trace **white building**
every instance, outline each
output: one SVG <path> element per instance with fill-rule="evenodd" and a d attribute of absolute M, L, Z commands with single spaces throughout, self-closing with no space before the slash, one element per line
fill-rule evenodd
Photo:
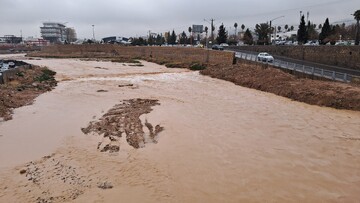
<path fill-rule="evenodd" d="M 66 27 L 64 24 L 55 22 L 44 22 L 42 27 L 40 27 L 41 31 L 41 35 L 43 39 L 48 40 L 52 43 L 61 42 L 65 41 L 66 39 Z"/>

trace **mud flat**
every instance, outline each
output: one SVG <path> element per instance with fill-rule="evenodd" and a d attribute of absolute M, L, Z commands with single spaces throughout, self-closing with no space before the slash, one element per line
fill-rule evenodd
<path fill-rule="evenodd" d="M 169 69 L 159 65 L 143 62 L 144 67 L 134 67 L 127 64 L 69 59 L 43 59 L 26 61 L 38 65 L 45 65 L 57 72 L 56 78 L 59 82 L 55 89 L 38 97 L 33 105 L 16 109 L 12 120 L 0 123 L 0 202 L 209 202 L 257 202 L 272 201 L 280 202 L 358 201 L 360 192 L 360 113 L 356 111 L 338 110 L 299 103 L 271 94 L 238 86 L 232 83 L 208 77 L 181 69 Z M 140 121 L 146 146 L 137 148 L 130 145 L 125 136 L 115 136 L 109 127 L 127 128 L 141 133 Z M 119 121 L 111 122 L 110 112 L 138 107 L 131 101 L 151 101 L 149 106 L 140 106 L 135 117 L 128 122 L 122 112 Z M 109 142 L 111 136 L 120 147 L 118 151 L 103 151 L 99 144 Z M 82 128 L 94 126 L 108 118 L 106 132 L 100 129 L 84 134 Z M 154 131 L 156 124 L 164 128 L 156 136 L 156 142 L 146 142 L 152 130 L 146 123 L 151 123 Z M 151 106 L 151 110 L 143 110 Z"/>

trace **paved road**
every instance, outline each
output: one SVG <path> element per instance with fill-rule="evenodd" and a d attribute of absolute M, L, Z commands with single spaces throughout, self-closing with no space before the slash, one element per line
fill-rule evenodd
<path fill-rule="evenodd" d="M 300 64 L 298 65 L 303 65 L 307 66 L 314 67 L 331 71 L 334 71 L 349 74 L 349 75 L 360 76 L 360 71 L 358 70 L 349 69 L 341 67 L 322 64 L 306 61 L 302 60 L 294 59 L 286 57 L 273 55 L 275 59 L 278 59 L 286 62 Z M 243 50 L 227 48 L 227 50 L 235 51 L 257 55 L 259 53 L 257 52 L 247 51 Z"/>

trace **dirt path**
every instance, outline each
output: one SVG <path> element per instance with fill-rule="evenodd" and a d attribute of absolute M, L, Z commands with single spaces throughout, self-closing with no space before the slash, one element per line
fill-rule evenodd
<path fill-rule="evenodd" d="M 281 202 L 358 201 L 360 192 L 360 113 L 313 106 L 293 101 L 270 94 L 238 86 L 234 84 L 178 69 L 171 69 L 145 62 L 143 67 L 133 67 L 119 63 L 82 61 L 70 59 L 46 59 L 29 61 L 38 65 L 46 65 L 57 71 L 58 86 L 52 91 L 38 97 L 33 105 L 16 109 L 13 120 L 0 124 L 0 183 L 0 202 L 120 202 L 225 202 L 257 202 L 272 201 Z M 125 135 L 116 140 L 120 147 L 119 151 L 101 152 L 97 145 L 110 138 L 93 133 L 86 135 L 80 130 L 87 127 L 90 122 L 95 123 L 106 119 L 106 114 L 117 105 L 140 99 L 147 101 L 156 101 L 159 105 L 152 106 L 152 111 L 138 111 L 144 132 L 149 132 L 145 122 L 164 127 L 163 131 L 158 134 L 155 143 L 150 142 L 140 149 L 129 146 Z"/>

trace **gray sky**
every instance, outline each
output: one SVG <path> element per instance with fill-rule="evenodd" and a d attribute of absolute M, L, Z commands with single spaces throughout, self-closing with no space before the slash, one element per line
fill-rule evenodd
<path fill-rule="evenodd" d="M 79 38 L 92 38 L 92 25 L 95 24 L 95 37 L 98 39 L 103 37 L 116 35 L 128 37 L 135 36 L 146 36 L 149 30 L 156 33 L 162 33 L 174 29 L 176 33 L 187 32 L 189 26 L 193 24 L 201 24 L 210 27 L 209 23 L 203 20 L 214 18 L 216 29 L 223 22 L 227 30 L 234 32 L 233 23 L 243 24 L 252 29 L 256 23 L 263 23 L 280 16 L 284 17 L 273 21 L 274 26 L 289 24 L 298 27 L 300 11 L 311 13 L 309 19 L 316 24 L 323 23 L 328 16 L 331 24 L 337 21 L 353 19 L 352 13 L 360 8 L 360 0 L 215 0 L 100 0 L 4 0 L 0 0 L 0 36 L 11 34 L 19 36 L 21 29 L 24 37 L 31 36 L 40 37 L 40 27 L 44 21 L 53 21 L 65 23 L 69 27 L 75 28 Z"/>

